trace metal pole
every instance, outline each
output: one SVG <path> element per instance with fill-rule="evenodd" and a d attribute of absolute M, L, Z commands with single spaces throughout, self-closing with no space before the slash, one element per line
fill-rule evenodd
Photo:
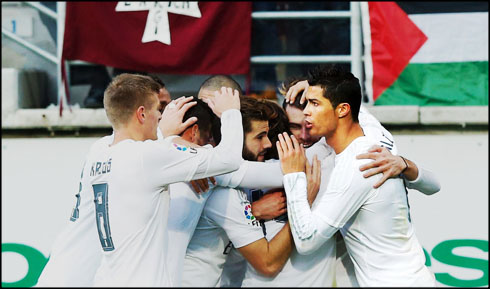
<path fill-rule="evenodd" d="M 10 38 L 21 45 L 24 46 L 29 49 L 38 54 L 46 59 L 51 61 L 56 64 L 58 61 L 57 57 L 45 51 L 41 48 L 35 45 L 30 43 L 11 32 L 6 29 L 2 27 L 2 34 Z"/>
<path fill-rule="evenodd" d="M 314 56 L 292 55 L 287 56 L 251 56 L 251 63 L 258 64 L 263 64 L 286 63 L 321 63 L 342 62 L 347 62 L 347 63 L 352 61 L 352 57 L 349 55 L 330 55 Z"/>
<path fill-rule="evenodd" d="M 58 59 L 57 72 L 58 97 L 58 107 L 60 104 L 60 102 L 62 99 L 66 106 L 69 107 L 69 104 L 67 100 L 63 84 L 62 77 L 62 56 L 64 35 L 65 13 L 66 6 L 66 2 L 59 1 L 57 4 L 57 55 Z M 66 81 L 68 82 L 68 78 Z M 61 110 L 60 113 L 61 115 Z"/>
<path fill-rule="evenodd" d="M 252 19 L 291 19 L 298 18 L 302 19 L 323 18 L 347 18 L 351 17 L 351 11 L 276 11 L 272 12 L 252 12 Z"/>
<path fill-rule="evenodd" d="M 358 2 L 350 2 L 350 8 L 352 13 L 350 21 L 350 30 L 351 54 L 352 58 L 351 71 L 359 80 L 361 85 L 363 84 L 362 67 L 362 46 L 360 17 L 359 4 Z"/>

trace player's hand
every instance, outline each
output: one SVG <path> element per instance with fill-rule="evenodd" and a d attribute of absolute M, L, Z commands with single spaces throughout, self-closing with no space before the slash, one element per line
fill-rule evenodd
<path fill-rule="evenodd" d="M 362 175 L 366 178 L 381 173 L 383 174 L 382 178 L 372 187 L 376 188 L 380 187 L 386 180 L 393 177 L 397 177 L 406 167 L 405 163 L 401 157 L 393 155 L 391 153 L 387 148 L 376 145 L 370 148 L 367 153 L 357 155 L 356 159 L 371 159 L 374 161 L 363 165 L 359 167 L 360 171 L 367 171 Z"/>
<path fill-rule="evenodd" d="M 296 85 L 291 86 L 285 96 L 286 102 L 293 103 L 300 92 L 302 92 L 300 102 L 300 104 L 303 104 L 306 100 L 306 93 L 309 87 L 309 84 L 307 80 L 303 80 L 305 81 L 300 81 L 295 84 Z"/>
<path fill-rule="evenodd" d="M 221 87 L 221 91 L 214 91 L 214 98 L 203 98 L 202 100 L 207 103 L 214 113 L 220 118 L 223 112 L 229 109 L 236 109 L 240 110 L 240 101 L 239 94 L 238 90 L 232 90 L 232 88 L 226 87 Z"/>
<path fill-rule="evenodd" d="M 279 140 L 276 143 L 276 145 L 281 163 L 281 167 L 284 175 L 285 174 L 297 172 L 305 172 L 306 158 L 305 151 L 303 147 L 293 135 L 289 136 L 286 132 L 278 135 Z"/>
<path fill-rule="evenodd" d="M 193 124 L 197 121 L 197 117 L 192 117 L 184 122 L 182 122 L 184 115 L 189 108 L 197 104 L 196 100 L 191 102 L 193 98 L 192 96 L 187 97 L 183 96 L 179 98 L 170 102 L 165 108 L 162 114 L 162 117 L 159 123 L 160 128 L 163 136 L 166 137 L 172 135 L 178 135 L 184 131 L 188 127 Z"/>
<path fill-rule="evenodd" d="M 307 160 L 306 165 L 307 188 L 307 197 L 309 205 L 311 206 L 314 201 L 315 200 L 319 190 L 321 181 L 321 162 L 318 160 L 316 154 L 313 159 L 312 165 L 311 166 Z"/>
<path fill-rule="evenodd" d="M 260 199 L 252 203 L 252 213 L 257 219 L 262 220 L 269 220 L 280 216 L 287 212 L 287 207 L 286 196 L 283 188 L 268 190 Z"/>
<path fill-rule="evenodd" d="M 209 189 L 209 184 L 208 179 L 210 180 L 213 185 L 216 185 L 217 184 L 214 178 L 215 177 L 211 177 L 207 178 L 196 180 L 192 180 L 190 183 L 193 188 L 194 191 L 198 194 L 207 192 Z"/>

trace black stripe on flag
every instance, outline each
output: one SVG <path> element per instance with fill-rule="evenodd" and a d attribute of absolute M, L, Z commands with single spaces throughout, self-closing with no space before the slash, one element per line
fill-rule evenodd
<path fill-rule="evenodd" d="M 451 13 L 474 12 L 488 12 L 488 1 L 474 2 L 414 2 L 403 2 L 395 2 L 408 14 L 417 14 L 440 13 Z"/>

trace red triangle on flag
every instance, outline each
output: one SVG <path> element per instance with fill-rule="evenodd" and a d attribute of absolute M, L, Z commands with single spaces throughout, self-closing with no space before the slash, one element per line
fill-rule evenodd
<path fill-rule="evenodd" d="M 371 48 L 371 54 L 373 66 L 373 100 L 376 100 L 388 87 L 392 85 L 407 65 L 410 60 L 425 42 L 428 38 L 410 19 L 406 13 L 394 2 L 369 2 L 369 15 L 372 47 Z"/>

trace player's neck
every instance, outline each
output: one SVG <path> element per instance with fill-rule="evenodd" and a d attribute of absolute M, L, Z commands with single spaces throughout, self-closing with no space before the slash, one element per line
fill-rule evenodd
<path fill-rule="evenodd" d="M 142 135 L 138 132 L 127 127 L 126 127 L 115 130 L 114 131 L 114 140 L 111 146 L 113 146 L 120 142 L 125 140 L 130 139 L 137 141 L 143 141 L 144 139 Z"/>
<path fill-rule="evenodd" d="M 348 145 L 352 143 L 355 139 L 364 135 L 363 131 L 358 122 L 352 122 L 347 123 L 339 123 L 339 125 L 335 131 L 330 137 L 326 137 L 327 142 L 334 150 L 336 154 L 341 153 Z"/>

